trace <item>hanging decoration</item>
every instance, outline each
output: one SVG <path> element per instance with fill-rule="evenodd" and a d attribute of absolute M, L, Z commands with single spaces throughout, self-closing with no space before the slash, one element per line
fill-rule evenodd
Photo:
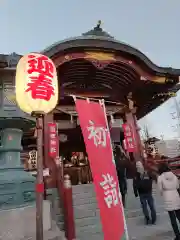
<path fill-rule="evenodd" d="M 18 63 L 16 73 L 16 101 L 21 110 L 29 114 L 32 114 L 32 112 L 39 112 L 48 113 L 52 111 L 56 107 L 58 100 L 58 84 L 56 68 L 53 62 L 48 57 L 38 53 L 31 53 L 22 57 Z"/>
<path fill-rule="evenodd" d="M 48 123 L 49 140 L 49 156 L 52 158 L 56 158 L 58 155 L 58 146 L 59 142 L 58 139 L 57 128 L 56 123 Z"/>
<path fill-rule="evenodd" d="M 35 150 L 33 150 L 29 152 L 28 167 L 29 170 L 36 170 L 37 168 L 37 151 Z"/>
<path fill-rule="evenodd" d="M 178 95 L 174 92 L 163 92 L 156 94 L 151 98 L 154 99 L 160 97 L 160 98 L 171 97 L 175 97 Z"/>
<path fill-rule="evenodd" d="M 111 123 L 112 124 L 115 122 L 114 119 L 113 115 L 110 115 Z"/>
<path fill-rule="evenodd" d="M 129 92 L 127 96 L 128 106 L 129 110 L 133 113 L 135 114 L 137 109 L 135 102 L 133 99 L 132 92 Z"/>
<path fill-rule="evenodd" d="M 136 147 L 135 140 L 133 132 L 131 125 L 126 123 L 127 124 L 123 124 L 122 126 L 124 131 L 124 137 L 125 137 L 124 142 L 125 150 L 126 148 L 127 152 L 134 152 L 136 151 Z"/>
<path fill-rule="evenodd" d="M 69 115 L 71 116 L 71 122 L 73 125 L 74 122 L 73 115 Z"/>

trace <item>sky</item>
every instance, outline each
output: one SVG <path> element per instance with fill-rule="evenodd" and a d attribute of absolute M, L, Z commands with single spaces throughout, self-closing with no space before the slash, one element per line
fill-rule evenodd
<path fill-rule="evenodd" d="M 175 68 L 180 68 L 180 42 L 179 17 L 180 1 L 176 0 L 153 0 L 149 1 L 141 0 L 93 0 L 89 1 L 81 0 L 22 0 L 0 0 L 0 21 L 1 25 L 0 48 L 0 53 L 10 53 L 15 52 L 20 54 L 24 54 L 33 51 L 41 51 L 55 42 L 71 37 L 78 36 L 94 27 L 98 20 L 102 20 L 102 27 L 117 39 L 133 46 L 141 51 L 145 54 L 156 64 L 162 66 L 167 66 Z M 177 123 L 177 119 L 172 119 L 171 113 L 175 111 L 174 99 L 171 99 L 140 121 L 140 127 L 147 125 L 152 136 L 162 137 L 165 139 L 175 138 L 179 136 L 179 131 L 173 129 Z M 177 103 L 180 99 L 180 93 L 177 97 Z"/>

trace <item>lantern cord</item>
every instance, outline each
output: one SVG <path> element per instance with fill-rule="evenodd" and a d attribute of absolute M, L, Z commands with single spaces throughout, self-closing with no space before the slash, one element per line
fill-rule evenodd
<path fill-rule="evenodd" d="M 102 99 L 95 98 L 91 98 L 78 95 L 68 95 L 66 96 L 70 96 L 74 98 L 75 97 L 81 99 L 86 99 L 84 100 L 88 99 L 94 101 L 98 101 Z M 113 101 L 105 100 L 104 101 L 105 103 L 109 103 L 121 106 L 126 107 L 128 106 L 122 103 Z"/>

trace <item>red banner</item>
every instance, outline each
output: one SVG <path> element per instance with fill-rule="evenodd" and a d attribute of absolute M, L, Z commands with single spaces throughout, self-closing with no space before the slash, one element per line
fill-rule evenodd
<path fill-rule="evenodd" d="M 59 150 L 58 145 L 59 144 L 58 139 L 57 128 L 56 123 L 48 123 L 49 140 L 49 156 L 53 158 L 56 158 L 54 157 L 58 156 L 58 148 Z"/>
<path fill-rule="evenodd" d="M 79 119 L 80 124 L 84 138 L 89 159 L 95 187 L 98 204 L 100 209 L 100 213 L 103 231 L 105 240 L 117 240 L 124 239 L 125 235 L 125 224 L 124 215 L 119 188 L 118 180 L 114 161 L 113 156 L 110 135 L 107 123 L 106 115 L 104 105 L 97 102 L 90 102 L 86 100 L 82 100 L 76 99 L 76 108 L 78 113 Z"/>
<path fill-rule="evenodd" d="M 124 132 L 124 136 L 125 140 L 124 138 L 125 142 L 124 140 L 125 144 L 125 147 L 128 152 L 135 152 L 136 150 L 135 140 L 132 128 L 133 127 L 129 124 L 124 124 L 122 125 Z"/>

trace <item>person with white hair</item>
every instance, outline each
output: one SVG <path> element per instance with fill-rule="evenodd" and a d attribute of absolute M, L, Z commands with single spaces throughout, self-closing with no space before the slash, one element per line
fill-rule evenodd
<path fill-rule="evenodd" d="M 152 178 L 148 172 L 146 171 L 145 170 L 143 165 L 142 162 L 138 161 L 137 163 L 136 161 L 136 175 L 133 181 L 133 187 L 135 196 L 138 197 L 139 195 L 141 205 L 145 219 L 145 223 L 148 224 L 152 223 L 153 224 L 157 223 L 156 222 L 156 211 L 154 201 L 154 199 L 152 195 L 152 185 L 153 181 Z M 151 220 L 150 218 L 148 209 L 148 205 L 151 213 Z"/>

